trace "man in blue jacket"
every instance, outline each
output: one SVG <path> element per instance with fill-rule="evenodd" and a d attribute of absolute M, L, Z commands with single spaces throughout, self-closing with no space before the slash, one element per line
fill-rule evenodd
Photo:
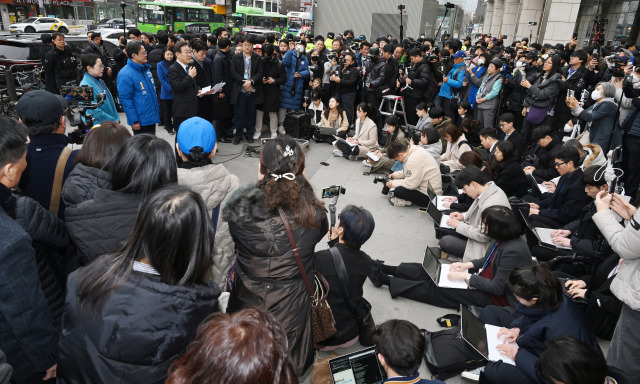
<path fill-rule="evenodd" d="M 464 58 L 466 57 L 466 53 L 460 50 L 452 56 L 454 64 L 451 70 L 443 79 L 442 85 L 438 95 L 441 97 L 443 107 L 445 111 L 445 115 L 449 117 L 453 120 L 457 118 L 457 102 L 456 100 L 459 95 L 463 85 L 464 74 L 466 69 L 464 62 Z"/>
<path fill-rule="evenodd" d="M 297 43 L 295 49 L 287 52 L 281 62 L 285 65 L 287 81 L 281 88 L 282 92 L 278 120 L 280 134 L 284 134 L 284 122 L 287 110 L 300 110 L 302 104 L 304 92 L 304 85 L 310 75 L 309 66 L 309 62 L 307 58 L 304 54 L 305 48 L 303 44 Z"/>
<path fill-rule="evenodd" d="M 138 134 L 147 133 L 155 135 L 156 124 L 160 122 L 159 115 L 159 106 L 156 94 L 155 85 L 151 71 L 151 67 L 147 62 L 147 52 L 142 44 L 137 41 L 129 41 L 125 49 L 126 53 L 129 59 L 126 66 L 118 73 L 117 80 L 117 87 L 120 101 L 127 118 L 127 122 L 133 130 L 134 135 Z"/>

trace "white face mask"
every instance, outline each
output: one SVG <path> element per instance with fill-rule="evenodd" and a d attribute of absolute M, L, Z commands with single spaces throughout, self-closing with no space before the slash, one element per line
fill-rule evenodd
<path fill-rule="evenodd" d="M 305 51 L 305 47 L 299 45 L 299 46 L 296 47 L 297 52 L 299 53 L 303 53 Z"/>
<path fill-rule="evenodd" d="M 600 99 L 601 95 L 600 91 L 596 90 L 594 90 L 591 95 L 592 100 L 596 101 Z"/>
<path fill-rule="evenodd" d="M 518 68 L 522 67 L 523 63 L 519 61 L 517 62 L 516 63 L 516 67 Z"/>
<path fill-rule="evenodd" d="M 632 83 L 634 83 L 634 84 L 639 82 L 640 80 L 640 79 L 635 73 L 633 74 L 632 75 Z"/>
<path fill-rule="evenodd" d="M 572 128 L 569 124 L 565 124 L 564 128 L 564 132 L 567 133 L 569 133 L 573 131 L 573 126 Z"/>
<path fill-rule="evenodd" d="M 482 65 L 486 62 L 485 61 L 484 59 L 480 59 L 479 61 L 478 59 L 478 65 Z"/>

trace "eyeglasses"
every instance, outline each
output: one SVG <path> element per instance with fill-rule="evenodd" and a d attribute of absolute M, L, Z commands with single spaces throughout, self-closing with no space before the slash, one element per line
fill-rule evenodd
<path fill-rule="evenodd" d="M 563 162 L 561 163 L 554 163 L 554 165 L 556 168 L 562 165 L 567 164 L 567 162 Z"/>
<path fill-rule="evenodd" d="M 141 52 L 136 53 L 139 55 L 147 55 L 147 51 L 144 49 L 142 50 L 141 51 Z"/>

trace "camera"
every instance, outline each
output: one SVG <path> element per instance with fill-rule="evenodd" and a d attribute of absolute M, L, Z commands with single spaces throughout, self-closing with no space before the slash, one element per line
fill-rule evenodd
<path fill-rule="evenodd" d="M 383 187 L 381 193 L 384 195 L 388 195 L 390 188 L 385 184 L 391 180 L 388 176 L 377 176 L 375 177 L 374 178 L 373 183 L 376 184 L 379 182 L 383 183 Z"/>
<path fill-rule="evenodd" d="M 449 2 L 448 1 L 445 5 L 446 10 L 447 9 L 451 9 L 455 8 L 455 5 Z"/>
<path fill-rule="evenodd" d="M 327 57 L 328 61 L 332 61 L 332 60 L 336 59 L 337 55 L 335 52 L 329 52 L 328 54 L 327 52 Z"/>
<path fill-rule="evenodd" d="M 95 121 L 92 115 L 87 114 L 88 110 L 99 108 L 105 102 L 106 94 L 102 93 L 95 96 L 97 103 L 93 103 L 94 96 L 93 87 L 86 85 L 82 86 L 60 86 L 60 94 L 71 104 L 66 113 L 70 126 L 77 128 L 70 132 L 68 136 L 72 144 L 82 144 L 87 132 L 91 130 Z"/>
<path fill-rule="evenodd" d="M 314 72 L 318 70 L 319 66 L 317 64 L 315 65 L 310 65 L 308 66 L 309 70 L 309 71 Z"/>
<path fill-rule="evenodd" d="M 331 227 L 334 227 L 336 222 L 336 205 L 340 194 L 345 194 L 346 190 L 344 187 L 340 186 L 333 185 L 322 190 L 322 198 L 334 198 L 329 204 L 330 219 L 330 223 Z"/>

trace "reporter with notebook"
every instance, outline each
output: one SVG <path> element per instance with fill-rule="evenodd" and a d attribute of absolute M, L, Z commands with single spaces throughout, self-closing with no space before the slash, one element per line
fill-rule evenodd
<path fill-rule="evenodd" d="M 372 270 L 371 279 L 375 286 L 388 285 L 390 293 L 393 298 L 400 296 L 425 303 L 446 308 L 458 308 L 460 304 L 482 307 L 493 305 L 505 306 L 517 304 L 515 297 L 506 289 L 509 275 L 513 269 L 519 266 L 529 266 L 532 259 L 525 241 L 521 238 L 519 225 L 515 215 L 508 207 L 494 206 L 484 210 L 482 214 L 482 225 L 486 235 L 492 239 L 483 258 L 464 263 L 453 263 L 447 276 L 449 280 L 465 281 L 469 289 L 444 288 L 439 286 L 429 277 L 422 264 L 416 263 L 401 263 L 398 267 L 388 266 L 376 261 Z"/>

